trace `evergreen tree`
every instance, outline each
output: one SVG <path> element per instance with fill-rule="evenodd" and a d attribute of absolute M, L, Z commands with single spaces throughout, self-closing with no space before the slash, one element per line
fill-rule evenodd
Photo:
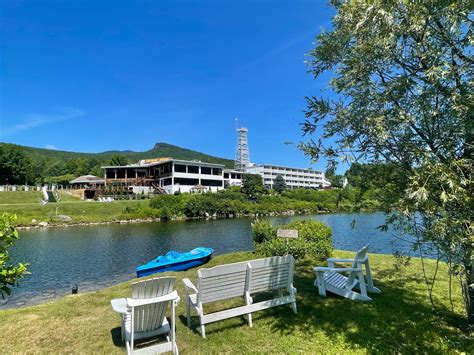
<path fill-rule="evenodd" d="M 273 188 L 276 192 L 280 193 L 286 190 L 287 188 L 287 186 L 285 181 L 282 175 L 278 174 L 274 180 L 273 187 Z"/>

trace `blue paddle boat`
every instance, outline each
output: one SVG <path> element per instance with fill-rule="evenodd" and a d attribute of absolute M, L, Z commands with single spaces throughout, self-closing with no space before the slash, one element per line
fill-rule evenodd
<path fill-rule="evenodd" d="M 155 259 L 143 265 L 137 267 L 136 270 L 137 277 L 147 276 L 156 273 L 171 271 L 177 271 L 186 270 L 193 267 L 201 265 L 209 261 L 214 251 L 212 248 L 199 247 L 185 253 L 181 253 L 174 251 L 170 251 L 163 256 L 159 256 Z"/>

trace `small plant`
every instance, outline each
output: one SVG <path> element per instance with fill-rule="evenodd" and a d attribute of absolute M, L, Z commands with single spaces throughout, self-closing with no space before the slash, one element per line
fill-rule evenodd
<path fill-rule="evenodd" d="M 11 289 L 13 286 L 17 286 L 19 279 L 23 277 L 24 274 L 27 274 L 27 264 L 18 263 L 18 265 L 9 265 L 10 256 L 8 250 L 8 249 L 14 245 L 19 236 L 14 224 L 17 218 L 16 215 L 14 215 L 3 213 L 0 219 L 0 294 L 4 299 L 5 295 L 11 295 Z"/>
<path fill-rule="evenodd" d="M 260 244 L 268 241 L 276 237 L 276 230 L 271 224 L 269 220 L 260 220 L 256 219 L 251 225 L 252 229 L 252 237 L 255 244 Z"/>

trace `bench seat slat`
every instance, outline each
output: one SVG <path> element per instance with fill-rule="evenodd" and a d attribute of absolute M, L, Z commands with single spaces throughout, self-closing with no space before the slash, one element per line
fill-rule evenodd
<path fill-rule="evenodd" d="M 325 281 L 329 284 L 336 288 L 340 288 L 338 289 L 344 288 L 347 282 L 347 277 L 344 276 L 336 272 L 330 272 L 328 276 L 326 277 L 325 275 Z"/>
<path fill-rule="evenodd" d="M 242 306 L 230 309 L 217 312 L 203 316 L 203 324 L 206 324 L 229 318 L 254 312 L 262 310 L 281 305 L 295 302 L 295 295 L 291 296 L 287 296 L 275 299 L 268 300 L 253 304 L 249 305 Z"/>

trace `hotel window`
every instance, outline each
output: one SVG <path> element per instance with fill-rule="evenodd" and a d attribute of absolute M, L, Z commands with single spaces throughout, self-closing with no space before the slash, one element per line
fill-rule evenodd
<path fill-rule="evenodd" d="M 222 169 L 218 168 L 212 168 L 212 175 L 222 175 Z"/>
<path fill-rule="evenodd" d="M 222 180 L 213 180 L 201 179 L 201 185 L 206 186 L 222 187 Z"/>
<path fill-rule="evenodd" d="M 186 173 L 186 165 L 176 164 L 174 166 L 174 170 L 175 172 Z"/>
<path fill-rule="evenodd" d="M 175 177 L 174 181 L 175 185 L 179 184 L 180 185 L 192 186 L 200 184 L 199 183 L 199 179 L 180 178 L 177 178 Z"/>
<path fill-rule="evenodd" d="M 168 164 L 163 164 L 160 168 L 160 173 L 163 174 L 168 174 L 172 172 L 172 164 L 170 163 L 166 163 Z"/>
<path fill-rule="evenodd" d="M 212 169 L 209 167 L 201 167 L 201 174 L 207 175 L 211 175 L 212 173 Z"/>
<path fill-rule="evenodd" d="M 172 184 L 172 180 L 171 178 L 167 178 L 163 180 L 163 186 L 167 186 Z"/>
<path fill-rule="evenodd" d="M 188 165 L 188 173 L 195 174 L 199 174 L 199 168 L 198 166 Z"/>
<path fill-rule="evenodd" d="M 224 178 L 227 179 L 229 178 L 229 173 L 224 173 Z"/>

